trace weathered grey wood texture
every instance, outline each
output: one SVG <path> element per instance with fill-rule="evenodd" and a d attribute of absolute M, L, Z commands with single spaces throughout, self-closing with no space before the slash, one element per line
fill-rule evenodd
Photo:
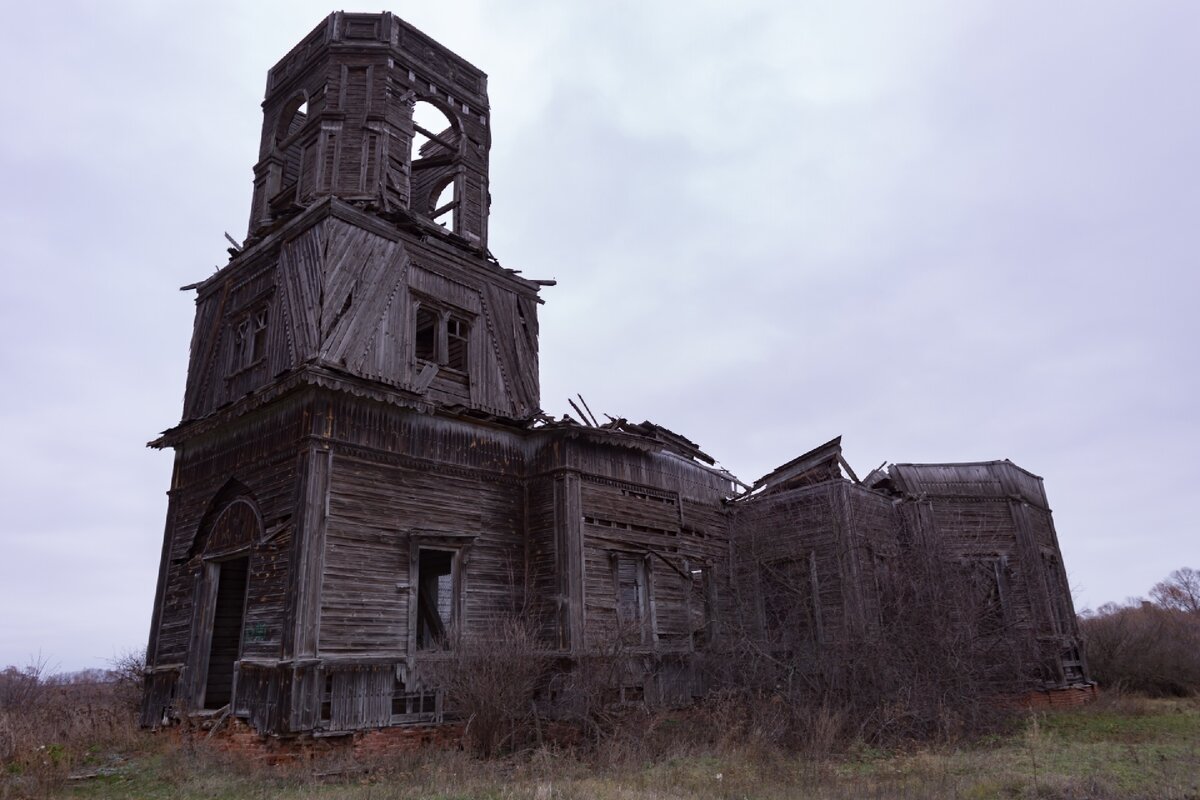
<path fill-rule="evenodd" d="M 175 449 L 175 460 L 150 639 L 144 725 L 220 703 L 205 692 L 232 674 L 232 711 L 264 733 L 334 732 L 442 718 L 444 701 L 430 677 L 440 636 L 482 636 L 511 614 L 532 620 L 545 646 L 568 662 L 620 645 L 629 660 L 620 696 L 661 703 L 686 702 L 705 687 L 702 659 L 721 658 L 735 633 L 767 636 L 761 585 L 784 576 L 811 607 L 812 643 L 868 632 L 880 621 L 878 582 L 907 536 L 933 537 L 952 559 L 1007 559 L 1016 609 L 1064 665 L 1078 636 L 1042 481 L 1010 464 L 899 466 L 859 483 L 834 440 L 782 466 L 746 493 L 690 440 L 652 423 L 553 420 L 540 413 L 537 310 L 541 285 L 499 265 L 486 250 L 489 115 L 484 74 L 390 14 L 336 14 L 330 16 L 270 71 L 248 239 L 224 268 L 195 287 L 197 304 L 182 422 L 151 444 Z M 227 629 L 234 602 L 218 588 L 223 563 L 247 564 L 239 651 L 212 633 L 218 604 Z M 412 107 L 417 100 L 434 103 L 452 122 L 414 155 Z M 454 228 L 438 225 L 432 203 L 447 181 L 454 186 Z M 1063 681 L 1083 677 L 1060 665 Z"/>

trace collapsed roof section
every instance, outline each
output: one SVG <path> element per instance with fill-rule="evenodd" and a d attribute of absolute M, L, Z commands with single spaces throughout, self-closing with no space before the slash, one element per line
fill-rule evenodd
<path fill-rule="evenodd" d="M 782 465 L 755 482 L 749 494 L 753 495 L 778 492 L 833 480 L 848 478 L 856 483 L 860 483 L 853 470 L 843 456 L 841 445 L 841 435 L 817 447 Z"/>
<path fill-rule="evenodd" d="M 727 470 L 717 465 L 716 460 L 702 450 L 697 443 L 678 433 L 647 420 L 640 423 L 633 423 L 624 418 L 603 414 L 608 421 L 600 424 L 580 396 L 582 408 L 573 401 L 569 401 L 579 416 L 578 421 L 568 413 L 559 418 L 544 414 L 537 418 L 536 430 L 563 432 L 571 437 L 649 452 L 663 452 L 686 460 L 736 486 L 748 491 L 751 487 L 744 483 Z"/>

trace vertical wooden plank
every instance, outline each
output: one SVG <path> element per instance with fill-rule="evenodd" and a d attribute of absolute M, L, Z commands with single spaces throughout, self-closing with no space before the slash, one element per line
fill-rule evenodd
<path fill-rule="evenodd" d="M 310 729 L 316 722 L 315 715 L 319 707 L 319 681 L 307 673 L 316 671 L 302 662 L 315 659 L 318 651 L 321 597 L 329 482 L 332 458 L 332 452 L 325 445 L 312 445 L 299 456 L 295 525 L 292 546 L 289 603 L 285 612 L 282 642 L 282 657 L 298 662 L 289 705 L 292 730 Z"/>
<path fill-rule="evenodd" d="M 578 652 L 584 645 L 585 616 L 583 532 L 579 476 L 574 473 L 566 473 L 556 479 L 554 487 L 555 497 L 555 512 L 556 548 L 560 613 L 560 623 L 566 648 L 571 652 Z"/>
<path fill-rule="evenodd" d="M 168 491 L 168 506 L 163 538 L 150 631 L 146 652 L 146 666 L 151 667 L 158 665 L 158 639 L 163 617 L 163 607 L 170 564 L 171 548 L 175 538 L 175 519 L 178 512 L 178 489 L 174 488 L 178 484 L 179 464 L 179 457 L 177 453 L 173 468 L 172 489 Z"/>
<path fill-rule="evenodd" d="M 866 623 L 866 614 L 864 606 L 864 585 L 859 555 L 863 539 L 855 522 L 849 495 L 851 483 L 840 481 L 835 484 L 834 491 L 836 495 L 833 505 L 835 512 L 840 518 L 840 527 L 843 539 L 839 546 L 845 558 L 841 560 L 842 573 L 841 577 L 843 601 L 845 608 L 847 628 L 851 633 L 861 633 L 865 631 Z"/>
<path fill-rule="evenodd" d="M 1028 509 L 1025 503 L 1016 499 L 1009 499 L 1008 504 L 1010 513 L 1017 532 L 1017 546 L 1028 597 L 1035 617 L 1037 630 L 1059 633 L 1050 595 L 1051 589 L 1047 584 L 1045 570 L 1040 548 L 1033 533 L 1028 516 Z"/>

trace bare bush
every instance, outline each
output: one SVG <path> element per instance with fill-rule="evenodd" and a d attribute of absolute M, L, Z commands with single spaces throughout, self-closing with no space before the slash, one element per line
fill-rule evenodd
<path fill-rule="evenodd" d="M 4 781 L 19 788 L 20 793 L 47 794 L 64 781 L 70 769 L 103 748 L 129 746 L 136 738 L 134 711 L 119 696 L 112 681 L 102 671 L 86 671 L 69 675 L 50 675 L 44 661 L 40 659 L 23 668 L 9 666 L 0 672 L 0 764 L 4 769 Z"/>
<path fill-rule="evenodd" d="M 741 631 L 730 671 L 720 682 L 745 694 L 748 706 L 763 710 L 762 697 L 771 697 L 774 742 L 789 749 L 823 753 L 852 738 L 880 745 L 906 739 L 949 740 L 991 729 L 1008 715 L 999 699 L 1034 687 L 1041 661 L 1036 641 L 1026 627 L 996 612 L 994 598 L 966 565 L 952 562 L 915 546 L 903 555 L 904 564 L 880 587 L 882 608 L 878 622 L 861 631 L 842 631 L 836 636 L 807 635 L 794 639 L 765 636 L 756 630 Z"/>
<path fill-rule="evenodd" d="M 498 619 L 486 635 L 448 637 L 453 645 L 435 668 L 435 681 L 446 690 L 449 706 L 465 717 L 465 736 L 469 748 L 482 757 L 491 757 L 506 748 L 515 747 L 537 728 L 538 721 L 534 698 L 551 663 L 550 656 L 540 642 L 532 623 L 516 615 Z"/>
<path fill-rule="evenodd" d="M 121 703 L 136 713 L 140 711 L 145 684 L 146 660 L 146 652 L 143 648 L 139 650 L 127 650 L 111 659 L 109 663 L 108 678 L 113 684 L 115 692 Z"/>
<path fill-rule="evenodd" d="M 1127 605 L 1107 604 L 1080 619 L 1092 676 L 1102 687 L 1121 691 L 1138 691 L 1154 696 L 1184 696 L 1200 692 L 1200 616 L 1174 607 L 1163 607 L 1146 602 Z"/>

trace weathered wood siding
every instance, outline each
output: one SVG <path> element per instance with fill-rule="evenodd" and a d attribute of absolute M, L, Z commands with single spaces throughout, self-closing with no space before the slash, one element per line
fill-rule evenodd
<path fill-rule="evenodd" d="M 438 190 L 451 181 L 457 206 L 452 231 L 484 252 L 487 247 L 489 112 L 484 73 L 393 15 L 336 12 L 328 17 L 269 71 L 249 230 L 253 235 L 316 199 L 329 195 L 374 203 L 384 210 L 402 209 L 430 218 Z M 451 121 L 448 130 L 432 131 L 442 142 L 430 142 L 418 155 L 412 152 L 415 131 L 412 110 L 416 101 L 431 102 Z"/>
<path fill-rule="evenodd" d="M 763 570 L 790 562 L 801 564 L 815 563 L 816 602 L 815 615 L 820 638 L 833 640 L 847 631 L 847 593 L 856 593 L 859 587 L 847 585 L 845 579 L 853 545 L 844 524 L 840 481 L 818 484 L 751 499 L 738 507 L 733 520 L 737 573 L 734 579 L 746 587 L 740 595 L 748 601 L 741 611 L 743 618 L 760 635 L 766 635 L 762 614 Z M 801 574 L 808 575 L 810 570 L 804 569 Z"/>
<path fill-rule="evenodd" d="M 487 261 L 437 241 L 402 240 L 401 233 L 346 205 L 315 208 L 311 213 L 259 245 L 200 289 L 184 408 L 184 420 L 200 418 L 270 384 L 277 376 L 306 364 L 319 365 L 421 397 L 427 403 L 464 406 L 505 418 L 525 419 L 539 408 L 536 287 L 513 277 Z M 465 370 L 429 366 L 415 354 L 415 310 L 419 302 L 433 302 L 467 322 L 467 357 Z"/>
<path fill-rule="evenodd" d="M 403 656 L 410 652 L 410 597 L 412 541 L 449 539 L 462 553 L 462 632 L 466 635 L 487 631 L 498 615 L 518 613 L 524 604 L 525 558 L 525 514 L 519 441 L 510 433 L 416 413 L 377 403 L 338 397 L 329 409 L 336 422 L 329 439 L 334 449 L 322 586 L 321 655 L 369 654 Z"/>
<path fill-rule="evenodd" d="M 559 573 L 556 568 L 557 552 L 555 530 L 555 478 L 548 476 L 540 476 L 526 481 L 526 589 L 523 602 L 529 613 L 537 620 L 536 626 L 544 643 L 556 648 L 565 647 L 560 617 L 562 604 L 562 590 Z"/>
<path fill-rule="evenodd" d="M 164 553 L 164 588 L 155 616 L 154 649 L 147 655 L 150 667 L 178 664 L 187 683 L 177 690 L 177 700 L 186 708 L 194 701 L 207 653 L 198 652 L 199 628 L 212 623 L 206 617 L 205 563 L 211 552 L 206 539 L 211 523 L 230 501 L 252 503 L 262 521 L 243 551 L 249 555 L 249 573 L 242 641 L 242 658 L 273 660 L 280 658 L 287 611 L 291 546 L 291 524 L 296 491 L 298 446 L 304 418 L 300 404 L 286 404 L 275 409 L 247 416 L 226 430 L 188 444 L 177 451 L 175 487 L 171 491 L 171 510 L 166 533 L 168 543 Z"/>
<path fill-rule="evenodd" d="M 558 495 L 574 486 L 578 502 L 556 505 L 555 537 L 535 529 L 532 575 L 540 587 L 554 588 L 560 626 L 569 626 L 573 614 L 584 634 L 576 648 L 609 650 L 618 638 L 630 646 L 658 652 L 692 652 L 698 640 L 702 645 L 718 626 L 721 613 L 719 583 L 728 573 L 727 525 L 722 501 L 730 492 L 729 483 L 686 459 L 660 451 L 647 452 L 631 447 L 623 437 L 559 429 L 536 434 L 529 471 L 556 476 Z M 640 607 L 621 610 L 621 582 L 631 594 L 638 583 L 641 593 Z M 530 477 L 535 497 L 546 497 L 550 478 Z M 708 592 L 696 592 L 691 570 L 704 570 Z M 579 525 L 560 515 L 577 513 Z M 636 619 L 638 630 L 630 631 L 631 619 Z M 582 610 L 573 608 L 582 599 Z"/>
<path fill-rule="evenodd" d="M 890 471 L 898 488 L 912 498 L 905 506 L 906 522 L 915 533 L 936 543 L 948 556 L 968 563 L 1000 559 L 1005 572 L 1004 611 L 1007 621 L 1034 633 L 1041 643 L 1048 672 L 1057 681 L 1081 680 L 1086 672 L 1079 650 L 1079 633 L 1069 588 L 1042 480 L 1012 463 L 1003 461 L 974 464 L 930 465 L 895 464 Z"/>

